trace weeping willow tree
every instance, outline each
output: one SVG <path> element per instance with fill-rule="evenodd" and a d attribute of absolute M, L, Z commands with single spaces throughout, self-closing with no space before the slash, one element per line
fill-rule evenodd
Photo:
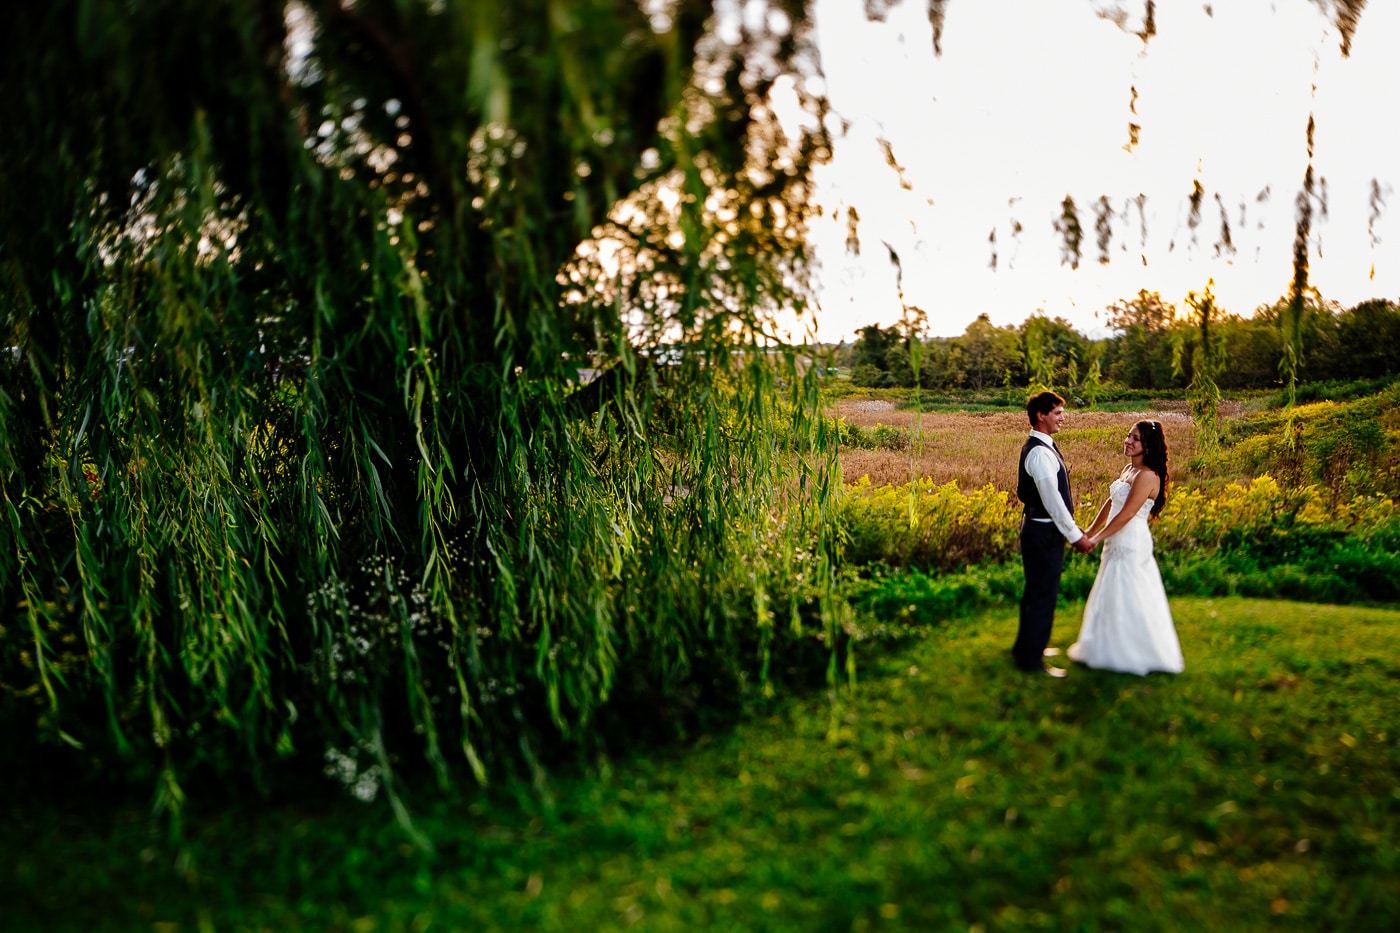
<path fill-rule="evenodd" d="M 510 762 L 536 767 L 542 750 L 595 739 L 603 722 L 682 709 L 699 694 L 772 687 L 774 652 L 811 644 L 823 659 L 841 633 L 829 593 L 836 553 L 828 503 L 836 478 L 811 375 L 773 329 L 778 312 L 803 307 L 806 166 L 824 154 L 820 104 L 805 93 L 797 64 L 811 53 L 800 10 L 775 2 L 757 23 L 701 2 L 290 2 L 52 2 L 13 10 L 4 40 L 0 204 L 0 708 L 5 728 L 109 773 L 159 776 L 162 806 L 178 808 L 183 777 L 198 768 L 255 778 L 280 760 L 320 762 L 369 797 L 411 753 L 445 780 L 460 772 L 484 779 Z M 783 91 L 806 120 L 784 133 L 772 99 Z"/>

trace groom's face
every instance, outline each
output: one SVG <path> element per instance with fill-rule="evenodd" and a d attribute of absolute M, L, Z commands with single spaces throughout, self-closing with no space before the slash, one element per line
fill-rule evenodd
<path fill-rule="evenodd" d="M 1064 405 L 1058 405 L 1047 413 L 1038 413 L 1035 428 L 1042 433 L 1049 435 L 1054 435 L 1059 431 L 1065 418 Z"/>

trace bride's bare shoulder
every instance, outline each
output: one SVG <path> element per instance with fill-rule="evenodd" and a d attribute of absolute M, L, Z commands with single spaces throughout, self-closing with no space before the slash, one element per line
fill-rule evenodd
<path fill-rule="evenodd" d="M 1143 469 L 1132 478 L 1131 483 L 1135 490 L 1145 491 L 1147 498 L 1154 498 L 1160 490 L 1160 478 L 1153 470 Z"/>

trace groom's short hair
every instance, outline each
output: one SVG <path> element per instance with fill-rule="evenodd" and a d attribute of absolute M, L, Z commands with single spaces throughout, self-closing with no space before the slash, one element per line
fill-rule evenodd
<path fill-rule="evenodd" d="M 1030 424 L 1035 427 L 1037 416 L 1047 414 L 1057 407 L 1065 404 L 1064 398 L 1052 391 L 1046 390 L 1029 397 L 1026 406 L 1026 410 Z"/>

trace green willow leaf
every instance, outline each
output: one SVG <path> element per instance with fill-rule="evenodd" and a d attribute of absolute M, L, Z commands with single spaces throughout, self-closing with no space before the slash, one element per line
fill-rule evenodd
<path fill-rule="evenodd" d="M 197 768 L 256 782 L 277 761 L 333 774 L 358 795 L 394 794 L 394 763 L 425 759 L 442 782 L 521 766 L 534 773 L 561 748 L 605 745 L 637 709 L 677 731 L 698 698 L 717 705 L 743 701 L 780 652 L 807 641 L 833 652 L 841 637 L 829 594 L 837 568 L 835 439 L 822 434 L 817 379 L 796 348 L 772 337 L 779 314 L 804 308 L 807 167 L 826 153 L 823 137 L 784 138 L 762 95 L 809 43 L 800 4 L 734 43 L 718 38 L 708 3 L 677 2 L 664 20 L 628 2 L 179 2 L 127 5 L 60 0 L 23 6 L 0 42 L 0 72 L 19 93 L 0 99 L 0 243 L 0 495 L 7 529 L 0 545 L 0 686 L 43 689 L 7 713 L 32 741 L 67 741 L 158 782 L 160 807 L 179 810 L 182 778 Z"/>

